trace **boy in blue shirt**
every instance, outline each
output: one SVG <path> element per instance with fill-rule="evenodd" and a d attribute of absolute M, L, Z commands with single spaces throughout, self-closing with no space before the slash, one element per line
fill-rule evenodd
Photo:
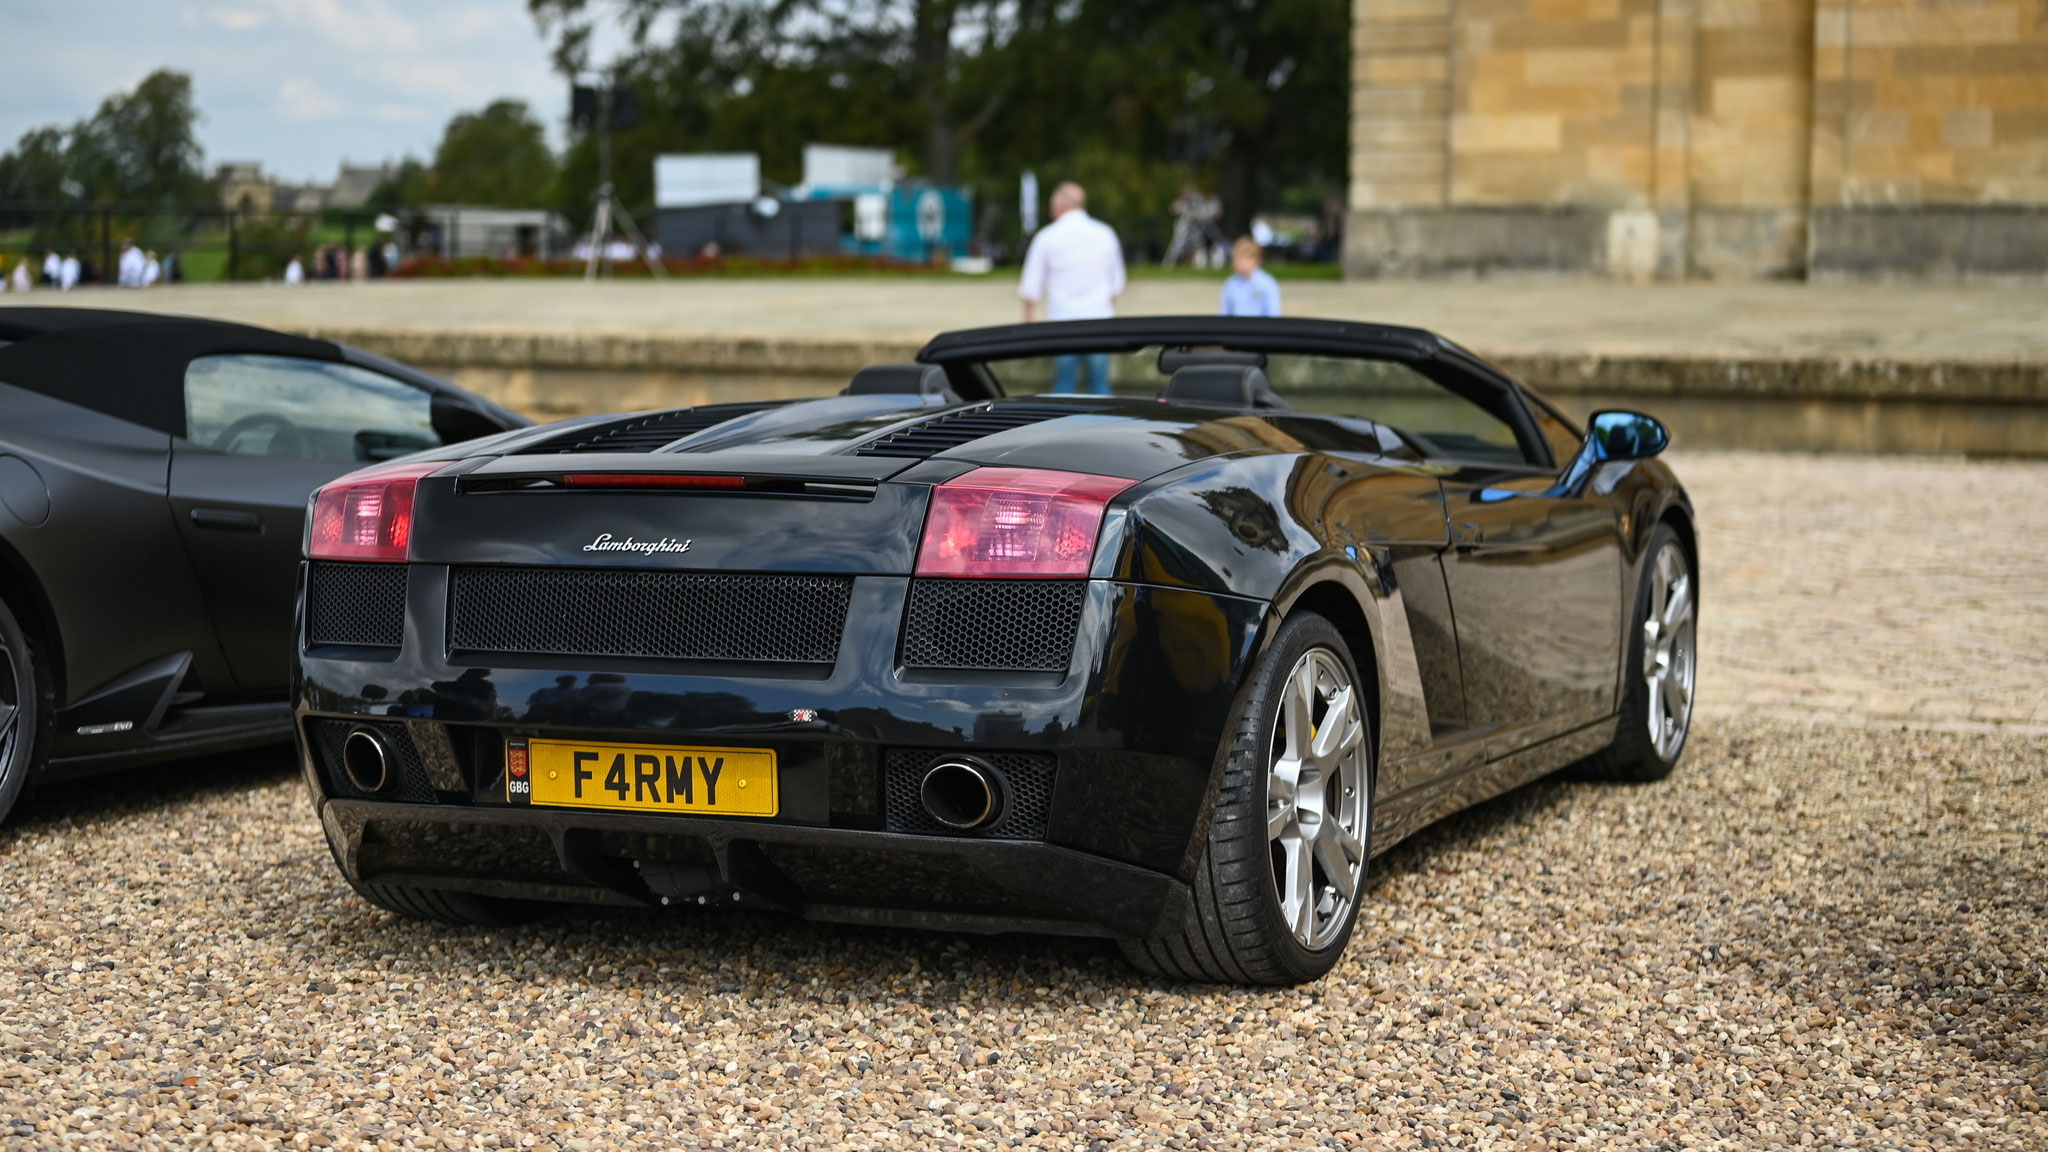
<path fill-rule="evenodd" d="M 1281 314 L 1280 290 L 1276 280 L 1261 267 L 1263 254 L 1259 246 L 1249 238 L 1240 238 L 1232 247 L 1233 275 L 1226 279 L 1221 295 L 1221 314 L 1225 316 L 1251 316 L 1276 317 Z"/>

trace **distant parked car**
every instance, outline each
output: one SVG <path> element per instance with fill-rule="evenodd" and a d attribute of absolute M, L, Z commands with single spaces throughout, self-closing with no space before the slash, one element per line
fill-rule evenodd
<path fill-rule="evenodd" d="M 1668 434 L 1651 416 L 1605 411 L 1580 428 L 1530 390 L 1451 343 L 1419 330 L 1332 321 L 1198 317 L 1079 321 L 946 333 L 909 364 L 865 368 L 838 397 L 642 413 L 521 431 L 368 469 L 323 487 L 315 499 L 299 651 L 302 763 L 344 878 L 371 903 L 411 917 L 493 924 L 533 914 L 547 902 L 741 904 L 831 921 L 1112 935 L 1141 968 L 1177 978 L 1262 983 L 1315 979 L 1339 960 L 1362 900 L 1367 859 L 1435 819 L 1572 762 L 1614 779 L 1655 780 L 1679 760 L 1691 717 L 1696 557 L 1690 501 L 1658 455 Z M 1112 356 L 1123 397 L 1029 395 L 1062 378 L 1061 357 Z M 1291 410 L 1288 393 L 1342 406 L 1350 416 Z"/>
<path fill-rule="evenodd" d="M 0 819 L 31 780 L 290 738 L 292 627 L 305 509 L 316 487 L 365 464 L 527 425 L 527 419 L 414 369 L 350 347 L 223 322 L 82 308 L 0 307 Z"/>

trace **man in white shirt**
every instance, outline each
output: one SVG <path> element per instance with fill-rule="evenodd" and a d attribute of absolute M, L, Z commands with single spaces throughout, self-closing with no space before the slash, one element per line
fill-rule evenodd
<path fill-rule="evenodd" d="M 74 252 L 64 256 L 61 261 L 57 280 L 60 290 L 68 291 L 77 285 L 82 275 L 82 266 Z"/>
<path fill-rule="evenodd" d="M 47 251 L 43 266 L 43 279 L 45 284 L 52 286 L 59 286 L 62 266 L 62 258 L 53 247 Z"/>
<path fill-rule="evenodd" d="M 1019 294 L 1023 302 L 1023 320 L 1028 323 L 1035 319 L 1036 304 L 1044 303 L 1046 320 L 1106 319 L 1114 315 L 1113 300 L 1125 287 L 1125 271 L 1119 239 L 1111 227 L 1093 218 L 1085 211 L 1085 191 L 1077 183 L 1065 182 L 1055 189 L 1051 203 L 1052 222 L 1034 236 L 1027 252 Z M 1073 393 L 1083 357 L 1062 355 L 1055 360 L 1055 393 Z M 1093 353 L 1085 358 L 1091 393 L 1109 394 L 1109 356 Z"/>

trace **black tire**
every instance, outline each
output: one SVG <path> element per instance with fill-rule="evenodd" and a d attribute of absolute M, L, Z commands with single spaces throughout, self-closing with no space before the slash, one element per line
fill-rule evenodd
<path fill-rule="evenodd" d="M 1119 941 L 1127 959 L 1147 974 L 1176 980 L 1261 985 L 1289 985 L 1319 979 L 1338 963 L 1351 935 L 1364 882 L 1364 861 L 1370 852 L 1371 777 L 1375 748 L 1365 696 L 1377 686 L 1362 682 L 1341 632 L 1324 617 L 1302 612 L 1285 621 L 1258 667 L 1235 723 L 1204 851 L 1196 870 L 1192 914 L 1179 931 L 1163 937 Z M 1268 834 L 1268 783 L 1279 736 L 1281 695 L 1298 664 L 1318 649 L 1334 659 L 1352 686 L 1361 746 L 1355 766 L 1366 794 L 1355 821 L 1356 875 L 1351 898 L 1329 919 L 1335 933 L 1313 950 L 1298 939 L 1284 912 L 1276 876 L 1275 843 Z"/>
<path fill-rule="evenodd" d="M 534 902 L 479 895 L 451 890 L 351 881 L 351 887 L 369 903 L 408 919 L 459 926 L 484 927 L 503 927 L 533 922 L 545 913 L 545 906 Z"/>
<path fill-rule="evenodd" d="M 1696 653 L 1697 573 L 1675 529 L 1667 522 L 1658 525 L 1649 541 L 1625 643 L 1624 686 L 1615 739 L 1610 746 L 1581 763 L 1578 774 L 1587 779 L 1620 782 L 1648 783 L 1668 778 L 1682 756 L 1689 734 Z M 1667 734 L 1661 750 L 1651 731 L 1651 688 L 1645 669 L 1646 627 L 1660 583 L 1659 559 L 1667 550 L 1683 564 L 1691 604 L 1685 624 L 1683 659 L 1687 662 L 1684 716 L 1673 736 Z"/>
<path fill-rule="evenodd" d="M 54 708 L 53 692 L 47 674 L 42 667 L 35 644 L 8 605 L 0 601 L 0 823 L 4 821 L 43 766 Z"/>

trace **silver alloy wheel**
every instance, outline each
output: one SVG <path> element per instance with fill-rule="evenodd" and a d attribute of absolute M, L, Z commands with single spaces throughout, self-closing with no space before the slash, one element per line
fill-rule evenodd
<path fill-rule="evenodd" d="M 17 654 L 4 636 L 0 634 L 0 786 L 5 786 L 10 769 L 19 769 L 15 762 L 25 735 L 21 731 L 20 718 L 23 695 L 30 681 L 24 670 L 17 668 Z M 0 807 L 0 815 L 5 815 L 4 807 Z"/>
<path fill-rule="evenodd" d="M 1667 762 L 1674 758 L 1684 743 L 1689 723 L 1695 676 L 1695 617 L 1692 578 L 1683 552 L 1676 542 L 1667 542 L 1654 558 L 1648 615 L 1643 624 L 1643 674 L 1647 696 L 1646 714 L 1649 738 L 1658 757 Z"/>
<path fill-rule="evenodd" d="M 1297 943 L 1312 951 L 1324 948 L 1343 931 L 1362 881 L 1370 794 L 1368 753 L 1358 695 L 1338 657 L 1319 646 L 1303 654 L 1285 680 L 1277 707 L 1271 761 L 1267 778 L 1268 833 L 1273 879 L 1281 910 Z"/>

